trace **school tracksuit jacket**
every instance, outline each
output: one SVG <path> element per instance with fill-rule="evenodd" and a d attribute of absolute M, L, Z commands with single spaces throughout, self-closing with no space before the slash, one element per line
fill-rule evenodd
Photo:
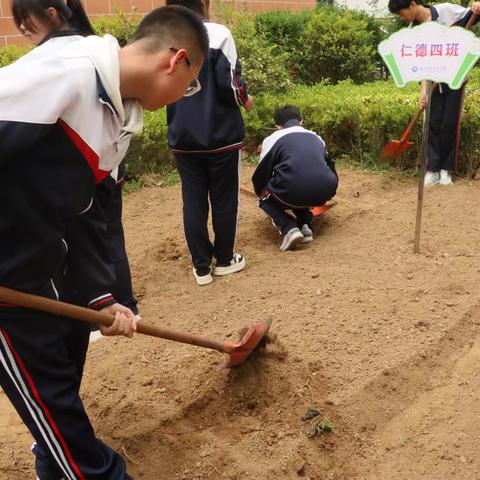
<path fill-rule="evenodd" d="M 230 31 L 223 25 L 206 22 L 210 45 L 208 56 L 203 65 L 199 75 L 202 90 L 191 97 L 186 97 L 167 107 L 168 133 L 169 146 L 174 154 L 182 182 L 183 210 L 185 235 L 194 267 L 201 270 L 209 269 L 214 255 L 218 263 L 229 263 L 233 256 L 237 223 L 240 150 L 243 146 L 244 128 L 240 108 L 248 99 L 246 86 L 241 76 L 241 70 L 234 41 Z M 210 241 L 207 228 L 209 208 L 208 200 L 209 196 L 212 207 L 212 217 L 215 236 L 214 244 Z"/>
<path fill-rule="evenodd" d="M 0 285 L 56 299 L 62 293 L 56 281 L 61 280 L 66 263 L 77 287 L 93 308 L 101 308 L 115 302 L 108 288 L 113 278 L 104 260 L 109 256 L 93 215 L 81 215 L 91 208 L 95 184 L 107 177 L 121 162 L 133 133 L 142 127 L 142 110 L 136 101 L 122 102 L 119 90 L 118 44 L 113 37 L 79 39 L 66 36 L 50 39 L 13 64 L 0 70 Z M 0 308 L 0 384 L 35 438 L 36 468 L 40 480 L 77 479 L 128 479 L 122 458 L 95 437 L 78 395 L 85 351 L 79 344 L 88 340 L 88 330 L 83 323 L 3 304 Z"/>
<path fill-rule="evenodd" d="M 459 90 L 451 90 L 447 84 L 441 83 L 432 91 L 429 132 L 429 139 L 427 155 L 429 171 L 435 171 L 446 170 L 453 171 L 457 168 L 460 125 L 463 106 L 465 83 Z M 428 7 L 431 9 L 432 20 L 448 26 L 457 26 L 464 27 L 472 14 L 471 9 L 449 3 L 444 3 Z"/>
<path fill-rule="evenodd" d="M 323 139 L 314 133 L 302 127 L 298 120 L 289 120 L 282 129 L 278 130 L 263 141 L 260 162 L 252 176 L 252 180 L 255 192 L 260 198 L 259 206 L 269 215 L 282 234 L 286 233 L 292 228 L 310 223 L 312 219 L 309 207 L 323 204 L 335 195 L 338 184 L 338 179 L 334 165 L 327 153 Z M 294 212 L 296 220 L 284 211 L 288 209 Z"/>

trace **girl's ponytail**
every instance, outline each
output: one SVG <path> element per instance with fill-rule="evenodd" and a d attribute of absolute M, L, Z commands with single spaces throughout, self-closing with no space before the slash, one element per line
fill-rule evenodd
<path fill-rule="evenodd" d="M 84 36 L 95 35 L 95 32 L 83 7 L 80 0 L 67 0 L 66 5 L 71 12 L 71 13 L 68 19 L 68 23 L 72 29 L 77 30 L 80 34 Z"/>

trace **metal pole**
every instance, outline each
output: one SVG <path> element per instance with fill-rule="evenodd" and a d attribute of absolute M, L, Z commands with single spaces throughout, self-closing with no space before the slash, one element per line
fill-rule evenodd
<path fill-rule="evenodd" d="M 426 175 L 427 160 L 428 140 L 430 116 L 430 108 L 432 88 L 432 82 L 427 79 L 426 84 L 427 89 L 426 91 L 427 97 L 424 115 L 424 119 L 422 135 L 422 146 L 420 162 L 419 182 L 418 191 L 416 222 L 414 245 L 414 254 L 420 254 L 420 240 L 422 219 L 423 203 L 424 183 L 425 173 Z"/>

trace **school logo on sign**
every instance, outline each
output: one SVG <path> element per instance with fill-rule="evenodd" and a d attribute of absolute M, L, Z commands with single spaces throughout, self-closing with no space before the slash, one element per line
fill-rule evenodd
<path fill-rule="evenodd" d="M 446 83 L 453 89 L 457 89 L 461 87 L 468 73 L 480 57 L 480 40 L 471 32 L 459 27 L 447 27 L 436 22 L 429 22 L 413 28 L 405 28 L 393 34 L 379 44 L 378 49 L 391 74 L 396 85 L 401 88 L 411 81 L 417 82 L 424 80 Z"/>

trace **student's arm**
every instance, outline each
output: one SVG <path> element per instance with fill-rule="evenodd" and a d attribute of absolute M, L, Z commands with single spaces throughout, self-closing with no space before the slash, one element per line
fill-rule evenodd
<path fill-rule="evenodd" d="M 244 106 L 248 112 L 251 108 L 254 100 L 248 94 L 246 84 L 241 75 L 241 65 L 238 57 L 235 43 L 232 34 L 225 26 L 214 30 L 212 34 L 211 43 L 211 47 L 217 50 L 215 69 L 216 84 L 222 98 L 226 99 L 239 107 Z"/>
<path fill-rule="evenodd" d="M 55 127 L 57 121 L 70 102 L 72 95 L 71 91 L 66 80 L 66 70 L 60 61 L 39 62 L 34 69 L 29 62 L 18 61 L 11 65 L 0 69 L 0 167 L 11 161 L 20 161 L 24 152 L 34 149 L 40 140 L 48 135 L 51 129 Z"/>
<path fill-rule="evenodd" d="M 260 162 L 255 171 L 252 177 L 252 181 L 255 193 L 259 196 L 265 188 L 273 174 L 275 166 L 278 162 L 273 148 L 274 144 L 269 136 L 262 144 L 262 151 L 260 157 Z"/>
<path fill-rule="evenodd" d="M 106 229 L 106 224 L 103 217 L 103 210 L 94 197 L 92 205 L 88 211 L 69 220 L 66 226 L 66 241 L 68 246 L 67 261 L 67 267 L 78 291 L 85 302 L 90 307 L 98 310 L 117 303 L 110 290 L 114 280 L 114 276 L 107 245 L 105 241 Z"/>

